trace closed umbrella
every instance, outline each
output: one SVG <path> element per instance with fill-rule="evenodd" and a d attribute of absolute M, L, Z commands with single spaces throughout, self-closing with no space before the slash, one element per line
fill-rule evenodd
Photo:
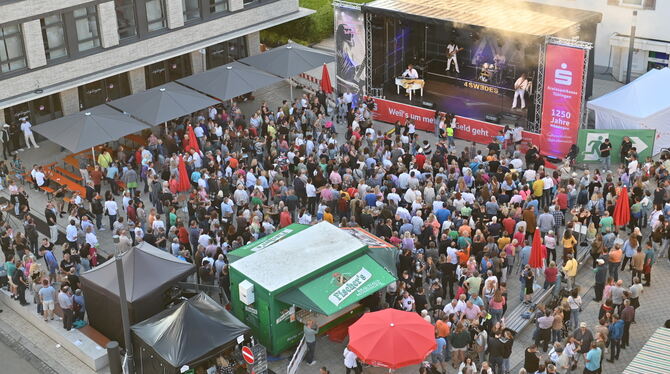
<path fill-rule="evenodd" d="M 179 156 L 178 173 L 179 173 L 178 178 L 178 186 L 177 188 L 178 192 L 182 192 L 190 190 L 190 179 L 186 167 L 184 160 L 182 155 Z"/>
<path fill-rule="evenodd" d="M 328 66 L 324 63 L 323 65 L 321 81 L 321 90 L 325 93 L 330 95 L 333 91 L 332 85 L 327 67 Z"/>
<path fill-rule="evenodd" d="M 192 149 L 199 154 L 202 154 L 200 150 L 197 137 L 196 137 L 192 126 L 190 125 L 189 125 L 187 130 L 188 136 L 188 144 L 185 144 L 184 147 L 187 152 L 191 150 Z"/>
<path fill-rule="evenodd" d="M 617 198 L 613 215 L 614 225 L 617 226 L 624 226 L 629 223 L 631 217 L 630 210 L 629 200 L 627 188 L 623 186 Z"/>
<path fill-rule="evenodd" d="M 544 260 L 546 256 L 546 247 L 542 245 L 541 235 L 539 227 L 537 227 L 534 233 L 533 241 L 531 249 L 531 253 L 529 261 L 529 265 L 533 268 L 542 268 L 544 265 Z"/>
<path fill-rule="evenodd" d="M 421 363 L 430 353 L 436 349 L 436 344 L 433 326 L 422 318 L 416 313 L 401 311 L 394 309 L 386 309 L 381 311 L 365 314 L 348 329 L 350 338 L 348 348 L 357 355 L 360 360 L 368 364 L 393 369 Z"/>

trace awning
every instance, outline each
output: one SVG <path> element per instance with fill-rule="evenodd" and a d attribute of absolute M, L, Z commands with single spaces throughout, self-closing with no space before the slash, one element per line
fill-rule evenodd
<path fill-rule="evenodd" d="M 328 63 L 334 62 L 335 58 L 332 54 L 325 53 L 321 51 L 294 43 L 287 43 L 289 44 L 274 48 L 261 54 L 250 56 L 238 61 L 283 78 L 290 78 Z"/>
<path fill-rule="evenodd" d="M 668 373 L 668 366 L 670 362 L 667 351 L 670 344 L 670 329 L 662 327 L 657 329 L 626 369 L 623 372 L 623 374 L 659 374 Z"/>
<path fill-rule="evenodd" d="M 277 299 L 288 304 L 292 304 L 301 308 L 317 312 L 326 315 L 331 315 L 359 301 L 395 281 L 395 277 L 369 256 L 364 255 L 345 264 L 324 273 L 317 277 L 310 280 L 298 287 L 278 295 Z"/>

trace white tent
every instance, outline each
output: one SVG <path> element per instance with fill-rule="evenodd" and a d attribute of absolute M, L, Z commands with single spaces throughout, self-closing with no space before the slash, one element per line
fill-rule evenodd
<path fill-rule="evenodd" d="M 670 147 L 670 67 L 659 70 L 653 69 L 629 84 L 607 94 L 588 102 L 587 107 L 595 111 L 596 119 L 596 129 L 636 130 L 641 129 L 648 129 L 657 130 L 653 154 L 657 154 L 661 149 Z"/>

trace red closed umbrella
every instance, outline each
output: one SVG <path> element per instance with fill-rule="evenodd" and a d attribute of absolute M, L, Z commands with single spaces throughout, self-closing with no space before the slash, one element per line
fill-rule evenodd
<path fill-rule="evenodd" d="M 349 327 L 349 342 L 348 349 L 355 353 L 360 360 L 370 365 L 394 369 L 421 363 L 437 346 L 434 333 L 436 329 L 416 313 L 402 311 L 394 309 L 386 309 L 381 311 L 364 314 L 359 320 Z"/>
<path fill-rule="evenodd" d="M 182 155 L 179 156 L 178 173 L 179 171 L 178 180 L 178 184 L 177 188 L 178 192 L 188 191 L 191 187 L 190 183 L 190 179 L 187 171 L 185 163 Z"/>
<path fill-rule="evenodd" d="M 323 65 L 321 81 L 321 90 L 327 94 L 331 94 L 333 91 L 332 85 L 327 67 L 328 66 L 324 63 Z M 325 105 L 325 102 L 321 104 Z"/>
<path fill-rule="evenodd" d="M 623 186 L 617 198 L 613 215 L 614 225 L 617 226 L 624 226 L 629 223 L 631 217 L 630 210 L 629 200 L 627 188 Z"/>
<path fill-rule="evenodd" d="M 192 149 L 198 153 L 198 154 L 202 154 L 200 150 L 197 137 L 196 137 L 192 126 L 190 125 L 189 125 L 187 130 L 188 138 L 188 145 L 183 146 L 187 152 L 191 149 Z"/>
<path fill-rule="evenodd" d="M 534 234 L 530 257 L 529 261 L 529 265 L 533 268 L 542 268 L 544 265 L 544 260 L 546 256 L 546 247 L 542 244 L 541 235 L 539 227 L 537 227 Z"/>

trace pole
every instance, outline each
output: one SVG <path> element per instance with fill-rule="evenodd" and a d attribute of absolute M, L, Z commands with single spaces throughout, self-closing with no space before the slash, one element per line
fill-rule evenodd
<path fill-rule="evenodd" d="M 288 81 L 290 89 L 291 105 L 292 105 L 294 99 L 293 96 L 292 83 L 290 78 L 288 78 Z"/>
<path fill-rule="evenodd" d="M 92 154 L 93 158 L 93 164 L 96 165 L 95 149 L 95 147 L 91 147 Z"/>
<path fill-rule="evenodd" d="M 125 289 L 125 283 L 123 266 L 121 253 L 115 256 L 115 262 L 116 266 L 119 290 L 119 299 L 121 310 L 122 323 L 125 343 L 125 349 L 127 357 L 127 366 L 129 374 L 134 374 L 133 352 L 130 331 L 130 326 L 127 301 Z"/>
<path fill-rule="evenodd" d="M 631 27 L 629 46 L 628 55 L 627 67 L 626 76 L 626 84 L 630 83 L 631 79 L 633 57 L 635 38 L 636 30 L 637 10 L 633 10 L 633 17 Z"/>

